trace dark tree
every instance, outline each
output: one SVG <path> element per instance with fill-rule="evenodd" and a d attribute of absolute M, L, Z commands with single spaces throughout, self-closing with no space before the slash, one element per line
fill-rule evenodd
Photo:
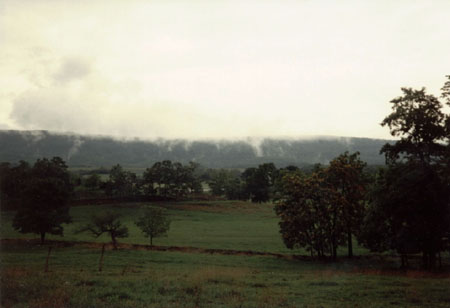
<path fill-rule="evenodd" d="M 90 190 L 94 190 L 98 189 L 101 185 L 102 181 L 101 182 L 101 177 L 96 173 L 94 173 L 85 179 L 84 186 Z"/>
<path fill-rule="evenodd" d="M 162 236 L 167 234 L 170 227 L 170 220 L 166 212 L 162 208 L 154 207 L 147 207 L 145 210 L 143 215 L 139 217 L 135 223 L 150 240 L 150 245 L 153 246 L 153 238 Z"/>
<path fill-rule="evenodd" d="M 367 219 L 363 237 L 364 241 L 369 248 L 377 248 L 389 246 L 397 250 L 403 255 L 416 250 L 423 252 L 423 266 L 430 269 L 436 265 L 436 255 L 444 248 L 444 238 L 450 233 L 449 205 L 450 193 L 449 173 L 450 142 L 450 115 L 443 113 L 443 105 L 435 96 L 427 94 L 424 88 L 420 90 L 414 90 L 410 88 L 402 88 L 403 95 L 392 100 L 392 113 L 385 118 L 380 125 L 389 127 L 392 136 L 401 138 L 393 144 L 386 144 L 380 151 L 385 154 L 388 170 L 381 175 L 377 182 L 376 194 L 373 198 L 369 212 L 372 216 L 385 219 L 384 227 L 389 227 L 383 235 L 376 234 L 377 230 Z M 448 98 L 448 81 L 443 89 L 443 98 Z"/>
<path fill-rule="evenodd" d="M 98 237 L 105 233 L 109 235 L 111 239 L 114 249 L 117 249 L 117 238 L 124 238 L 128 237 L 128 228 L 121 223 L 119 219 L 121 216 L 120 214 L 111 212 L 105 212 L 105 213 L 97 215 L 92 216 L 89 223 L 85 226 L 81 227 L 76 233 L 85 232 L 91 233 L 94 237 Z"/>
<path fill-rule="evenodd" d="M 202 192 L 201 182 L 196 171 L 199 166 L 198 164 L 192 162 L 185 166 L 178 162 L 173 163 L 173 162 L 169 160 L 155 163 L 151 168 L 147 168 L 143 175 L 143 185 L 145 194 L 151 196 L 160 196 L 168 198 L 180 198 L 184 197 L 190 193 L 198 192 Z"/>
<path fill-rule="evenodd" d="M 210 179 L 208 182 L 212 194 L 217 196 L 221 196 L 225 195 L 226 186 L 230 180 L 231 176 L 231 174 L 224 169 L 219 169 L 221 170 L 215 170 L 211 172 Z"/>
<path fill-rule="evenodd" d="M 21 165 L 24 171 L 21 188 L 20 206 L 13 220 L 13 227 L 21 233 L 33 233 L 40 234 L 42 244 L 47 233 L 58 235 L 63 235 L 63 223 L 70 223 L 71 219 L 69 212 L 68 201 L 72 191 L 72 187 L 69 174 L 65 163 L 60 157 L 55 157 L 49 161 L 47 158 L 37 160 L 33 167 L 28 170 L 24 164 Z"/>
<path fill-rule="evenodd" d="M 267 163 L 260 165 L 256 168 L 247 168 L 243 173 L 241 177 L 245 183 L 246 192 L 251 198 L 252 202 L 256 202 L 260 203 L 269 201 L 273 196 L 273 192 L 275 181 L 278 175 L 278 171 L 273 163 Z"/>
<path fill-rule="evenodd" d="M 30 165 L 24 161 L 20 161 L 18 165 L 14 166 L 8 163 L 2 163 L 0 172 L 0 186 L 2 207 L 13 209 L 18 209 L 20 206 L 20 200 L 22 195 L 22 191 L 31 169 Z"/>
<path fill-rule="evenodd" d="M 109 180 L 106 184 L 106 192 L 108 195 L 119 196 L 119 197 L 132 196 L 138 194 L 137 187 L 137 179 L 136 174 L 128 171 L 123 170 L 122 166 L 119 163 L 111 168 L 109 176 Z"/>

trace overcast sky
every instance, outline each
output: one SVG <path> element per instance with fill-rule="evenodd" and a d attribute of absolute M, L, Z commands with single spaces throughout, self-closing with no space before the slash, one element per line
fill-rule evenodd
<path fill-rule="evenodd" d="M 52 131 L 148 138 L 234 138 L 239 137 L 327 135 L 389 138 L 388 129 L 378 125 L 390 111 L 390 100 L 401 94 L 400 87 L 427 87 L 428 91 L 437 95 L 450 71 L 450 1 L 378 1 L 287 1 L 217 1 L 211 0 L 111 1 L 1 0 L 0 5 L 0 129 L 44 129 Z"/>

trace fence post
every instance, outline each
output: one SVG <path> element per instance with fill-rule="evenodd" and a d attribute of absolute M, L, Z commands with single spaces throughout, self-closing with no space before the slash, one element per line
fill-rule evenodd
<path fill-rule="evenodd" d="M 49 258 L 52 250 L 52 246 L 49 246 L 48 253 L 46 260 L 45 267 L 44 271 L 47 272 L 48 272 Z"/>
<path fill-rule="evenodd" d="M 102 249 L 100 260 L 99 265 L 99 272 L 103 271 L 102 270 L 103 264 L 103 260 L 105 248 L 105 244 L 103 244 Z"/>

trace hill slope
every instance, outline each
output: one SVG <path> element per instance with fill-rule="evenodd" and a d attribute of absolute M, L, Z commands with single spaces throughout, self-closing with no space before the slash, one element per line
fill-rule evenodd
<path fill-rule="evenodd" d="M 235 141 L 229 140 L 206 141 L 170 140 L 159 139 L 153 141 L 137 140 L 120 140 L 109 137 L 98 137 L 64 134 L 56 134 L 45 131 L 8 131 L 2 130 L 0 134 L 0 162 L 16 162 L 20 160 L 33 161 L 41 157 L 48 157 L 59 156 L 66 160 L 69 166 L 109 166 L 119 163 L 125 166 L 134 167 L 150 167 L 154 162 L 167 159 L 184 163 L 195 161 L 206 167 L 219 168 L 238 168 L 254 166 L 264 162 L 272 162 L 281 167 L 291 164 L 299 165 L 319 163 L 327 163 L 332 159 L 345 151 L 359 151 L 363 160 L 370 164 L 384 164 L 384 157 L 378 153 L 387 140 L 360 138 L 334 137 L 318 137 L 314 139 L 303 139 L 249 138 Z"/>

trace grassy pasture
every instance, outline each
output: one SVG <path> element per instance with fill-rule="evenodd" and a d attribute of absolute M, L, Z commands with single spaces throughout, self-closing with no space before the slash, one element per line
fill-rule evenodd
<path fill-rule="evenodd" d="M 272 204 L 256 204 L 239 201 L 219 201 L 193 202 L 158 203 L 154 205 L 163 207 L 167 209 L 172 220 L 171 227 L 167 237 L 158 238 L 154 239 L 154 245 L 187 246 L 206 248 L 244 250 L 248 250 L 288 254 L 308 254 L 303 249 L 291 250 L 286 248 L 283 243 L 279 232 L 278 219 L 274 213 Z M 148 239 L 143 236 L 140 230 L 134 222 L 145 204 L 134 203 L 130 204 L 91 206 L 79 206 L 70 208 L 74 223 L 64 226 L 65 233 L 64 237 L 47 235 L 49 239 L 59 239 L 71 241 L 84 241 L 107 242 L 111 240 L 105 235 L 97 239 L 86 233 L 75 234 L 75 230 L 87 222 L 90 216 L 107 210 L 121 213 L 123 217 L 122 221 L 129 229 L 130 237 L 118 241 L 124 243 L 149 244 Z M 1 238 L 33 238 L 37 235 L 29 234 L 20 234 L 12 229 L 11 224 L 15 212 L 3 212 L 1 220 Z M 355 254 L 366 254 L 367 250 L 355 246 Z M 340 255 L 345 255 L 346 251 L 344 246 L 339 251 Z"/>
<path fill-rule="evenodd" d="M 103 271 L 97 272 L 100 249 L 74 246 L 55 248 L 50 260 L 50 272 L 44 273 L 43 267 L 48 247 L 7 245 L 2 248 L 2 307 L 60 307 L 64 306 L 77 307 L 387 307 L 448 307 L 450 300 L 450 277 L 417 272 L 402 272 L 372 269 L 365 264 L 349 263 L 343 260 L 335 264 L 264 257 L 232 256 L 185 253 L 130 250 L 106 250 Z"/>
<path fill-rule="evenodd" d="M 65 227 L 65 237 L 48 237 L 56 240 L 89 241 L 100 243 L 95 245 L 78 244 L 66 246 L 54 244 L 49 263 L 49 272 L 43 272 L 48 247 L 33 243 L 4 242 L 1 248 L 1 307 L 388 307 L 450 307 L 450 274 L 446 273 L 433 274 L 419 271 L 398 271 L 398 259 L 386 256 L 382 259 L 368 256 L 364 249 L 358 248 L 356 253 L 364 256 L 351 261 L 341 257 L 337 263 L 297 260 L 288 254 L 307 254 L 300 250 L 291 252 L 284 247 L 278 232 L 277 219 L 270 204 L 257 205 L 243 202 L 193 202 L 158 204 L 168 209 L 173 222 L 168 237 L 156 239 L 155 245 L 187 246 L 207 248 L 261 251 L 286 254 L 286 257 L 209 254 L 189 252 L 171 252 L 127 249 L 123 248 L 116 251 L 108 249 L 105 253 L 103 271 L 98 271 L 101 242 L 109 242 L 107 237 L 95 239 L 86 234 L 72 234 L 78 225 L 84 223 L 92 213 L 108 210 L 120 211 L 123 215 L 123 221 L 130 229 L 130 237 L 119 241 L 123 243 L 148 244 L 133 222 L 142 204 L 72 207 L 71 212 L 75 223 Z M 36 238 L 32 235 L 21 235 L 10 228 L 13 212 L 2 212 L 1 238 Z M 341 255 L 345 255 L 345 249 L 341 248 Z"/>

